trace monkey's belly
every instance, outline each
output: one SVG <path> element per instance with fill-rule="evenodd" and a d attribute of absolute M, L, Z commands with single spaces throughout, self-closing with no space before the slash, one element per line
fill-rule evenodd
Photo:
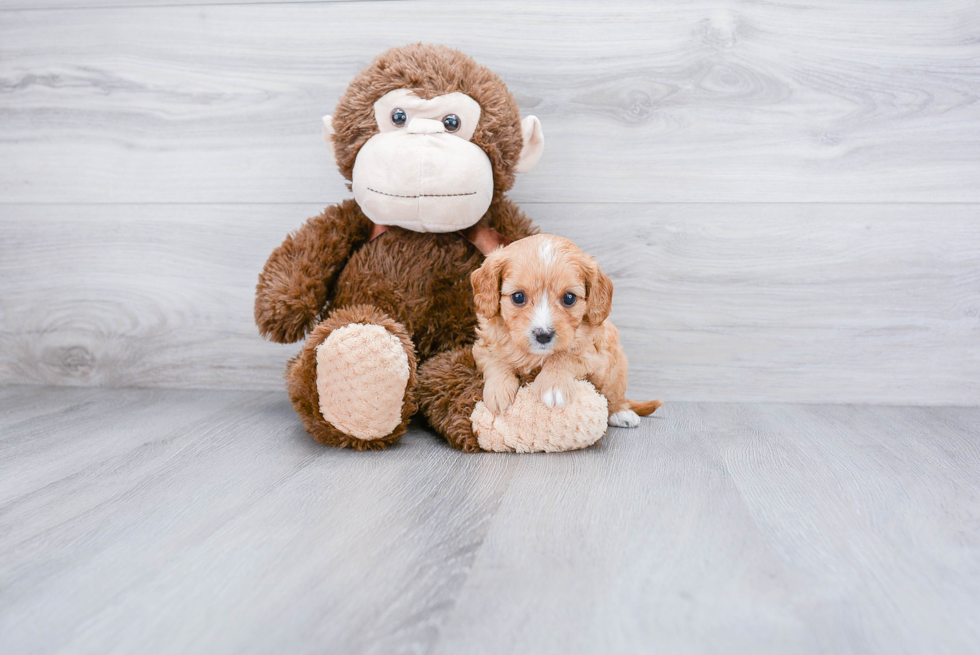
<path fill-rule="evenodd" d="M 421 361 L 443 350 L 474 342 L 476 320 L 471 285 L 469 279 L 470 273 L 481 265 L 483 258 L 474 246 L 457 233 L 442 234 L 410 232 L 399 228 L 391 228 L 353 254 L 337 281 L 335 295 L 328 309 L 364 304 L 373 305 L 404 325 L 411 334 Z"/>

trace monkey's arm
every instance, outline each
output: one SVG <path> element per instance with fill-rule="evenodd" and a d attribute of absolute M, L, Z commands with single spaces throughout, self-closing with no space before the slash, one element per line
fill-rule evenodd
<path fill-rule="evenodd" d="M 254 309 L 255 320 L 261 334 L 272 341 L 283 343 L 298 341 L 313 327 L 313 322 L 333 294 L 333 285 L 337 276 L 355 250 L 368 241 L 373 225 L 362 213 L 353 200 L 326 208 L 319 216 L 310 219 L 299 229 L 290 235 L 269 257 L 259 278 Z"/>

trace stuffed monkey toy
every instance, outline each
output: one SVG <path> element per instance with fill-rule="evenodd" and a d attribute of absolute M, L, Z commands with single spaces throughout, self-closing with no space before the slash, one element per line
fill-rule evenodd
<path fill-rule="evenodd" d="M 302 351 L 287 364 L 287 394 L 309 433 L 321 444 L 376 451 L 396 442 L 420 407 L 431 426 L 457 448 L 470 452 L 482 450 L 563 450 L 591 444 L 605 433 L 605 403 L 593 389 L 563 408 L 547 408 L 523 390 L 507 415 L 493 416 L 480 403 L 483 382 L 471 355 L 476 323 L 470 275 L 494 248 L 539 231 L 504 194 L 512 187 L 515 174 L 530 170 L 541 156 L 544 140 L 539 120 L 531 115 L 521 121 L 517 102 L 497 75 L 454 49 L 419 44 L 388 50 L 354 78 L 332 115 L 324 118 L 324 134 L 354 197 L 327 208 L 289 236 L 270 256 L 258 280 L 254 318 L 262 335 L 281 344 L 306 339 Z"/>

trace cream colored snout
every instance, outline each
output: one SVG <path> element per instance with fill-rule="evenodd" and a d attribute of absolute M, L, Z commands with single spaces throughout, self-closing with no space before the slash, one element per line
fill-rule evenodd
<path fill-rule="evenodd" d="M 381 132 L 365 143 L 356 157 L 352 177 L 352 187 L 355 198 L 364 213 L 375 223 L 397 226 L 420 232 L 449 232 L 467 228 L 479 221 L 489 207 L 493 194 L 493 179 L 491 162 L 481 148 L 473 143 L 446 132 L 441 121 L 414 116 L 403 130 Z"/>

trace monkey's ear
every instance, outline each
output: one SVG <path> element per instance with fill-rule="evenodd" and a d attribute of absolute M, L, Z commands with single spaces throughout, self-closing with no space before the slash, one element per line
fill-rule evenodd
<path fill-rule="evenodd" d="M 525 173 L 530 171 L 538 161 L 543 153 L 544 139 L 540 121 L 534 116 L 528 116 L 522 121 L 521 125 L 523 141 L 523 147 L 516 168 L 516 173 Z"/>
<path fill-rule="evenodd" d="M 484 318 L 489 318 L 498 314 L 500 310 L 500 290 L 502 273 L 506 259 L 498 250 L 490 255 L 479 269 L 473 271 L 470 278 L 474 293 L 474 301 L 477 314 Z"/>
<path fill-rule="evenodd" d="M 323 136 L 327 146 L 333 155 L 333 148 L 332 137 L 334 134 L 334 129 L 332 123 L 332 116 L 328 115 L 325 115 L 322 120 L 323 128 Z"/>

